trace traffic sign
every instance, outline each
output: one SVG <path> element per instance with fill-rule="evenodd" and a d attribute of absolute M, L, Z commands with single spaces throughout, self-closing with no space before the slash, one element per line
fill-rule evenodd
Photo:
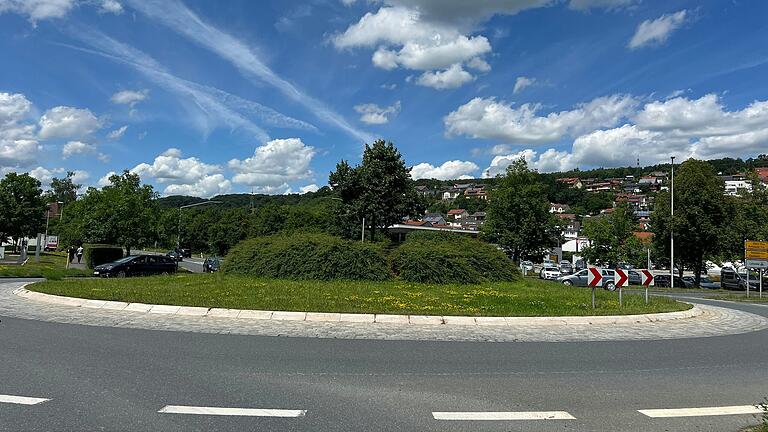
<path fill-rule="evenodd" d="M 640 270 L 641 280 L 641 284 L 644 286 L 654 286 L 654 277 L 653 273 L 649 270 L 647 269 L 642 269 L 644 270 Z"/>
<path fill-rule="evenodd" d="M 768 269 L 768 260 L 761 260 L 747 259 L 745 262 L 745 267 L 753 269 Z"/>
<path fill-rule="evenodd" d="M 768 259 L 768 251 L 763 251 L 747 249 L 745 253 L 747 259 L 757 259 L 764 260 Z"/>
<path fill-rule="evenodd" d="M 603 279 L 602 272 L 601 268 L 592 267 L 588 267 L 588 286 L 594 287 L 600 285 Z"/>
<path fill-rule="evenodd" d="M 615 286 L 618 287 L 624 287 L 629 285 L 629 281 L 628 274 L 622 269 L 616 268 L 614 272 L 614 278 Z"/>
<path fill-rule="evenodd" d="M 747 240 L 746 242 L 745 240 L 745 249 L 748 250 L 761 250 L 768 251 L 768 241 L 751 241 Z"/>

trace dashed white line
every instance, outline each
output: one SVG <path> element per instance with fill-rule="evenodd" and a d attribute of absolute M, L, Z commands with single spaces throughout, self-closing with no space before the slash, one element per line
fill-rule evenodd
<path fill-rule="evenodd" d="M 180 414 L 203 415 L 230 416 L 274 417 L 291 418 L 302 417 L 306 414 L 306 410 L 265 409 L 249 408 L 237 408 L 215 407 L 167 405 L 157 412 L 161 413 Z"/>
<path fill-rule="evenodd" d="M 738 415 L 755 414 L 762 414 L 763 410 L 759 407 L 754 405 L 744 405 L 740 406 L 705 407 L 695 408 L 661 409 L 646 409 L 638 411 L 648 417 L 655 418 L 690 417 L 709 416 Z"/>
<path fill-rule="evenodd" d="M 576 419 L 570 413 L 563 411 L 538 411 L 534 412 L 433 412 L 432 414 L 434 419 L 439 420 L 474 421 L 508 421 L 531 420 L 571 420 Z"/>
<path fill-rule="evenodd" d="M 45 402 L 51 400 L 46 398 L 39 398 L 19 396 L 9 395 L 0 395 L 0 403 L 4 403 L 26 405 L 33 405 Z"/>

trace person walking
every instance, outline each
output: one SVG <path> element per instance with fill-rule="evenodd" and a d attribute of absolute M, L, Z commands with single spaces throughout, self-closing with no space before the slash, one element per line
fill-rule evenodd
<path fill-rule="evenodd" d="M 77 249 L 76 253 L 78 265 L 80 263 L 83 255 L 84 250 L 81 244 Z"/>
<path fill-rule="evenodd" d="M 74 261 L 76 250 L 74 246 L 70 246 L 68 250 L 68 262 L 71 263 Z"/>

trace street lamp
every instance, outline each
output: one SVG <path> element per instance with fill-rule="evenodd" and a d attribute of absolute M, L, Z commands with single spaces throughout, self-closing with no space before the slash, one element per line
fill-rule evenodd
<path fill-rule="evenodd" d="M 670 260 L 670 287 L 674 289 L 674 165 L 675 155 L 670 158 L 672 163 L 671 168 L 671 191 L 670 195 L 671 201 L 671 209 L 670 232 L 670 245 L 671 249 Z"/>
<path fill-rule="evenodd" d="M 210 204 L 218 204 L 222 203 L 221 201 L 207 200 L 208 201 L 198 202 L 198 203 L 181 206 L 179 208 L 178 228 L 177 239 L 177 250 L 180 250 L 180 245 L 181 225 L 182 209 L 200 206 Z"/>

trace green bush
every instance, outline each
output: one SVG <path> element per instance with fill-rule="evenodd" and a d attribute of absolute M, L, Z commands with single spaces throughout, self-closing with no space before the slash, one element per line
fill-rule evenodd
<path fill-rule="evenodd" d="M 273 278 L 330 280 L 340 279 L 351 280 L 372 280 L 377 281 L 389 279 L 390 274 L 386 259 L 379 245 L 349 241 L 319 233 L 298 233 L 259 237 L 242 241 L 232 248 L 224 261 L 223 272 Z"/>
<path fill-rule="evenodd" d="M 99 265 L 115 261 L 123 257 L 123 251 L 122 247 L 103 244 L 83 244 L 84 253 L 83 256 L 86 266 L 91 269 Z"/>
<path fill-rule="evenodd" d="M 438 284 L 456 283 L 461 284 L 475 284 L 490 281 L 508 281 L 516 278 L 520 273 L 511 260 L 501 251 L 489 244 L 465 235 L 437 233 L 411 233 L 403 244 L 393 251 L 390 258 L 393 273 L 405 281 Z"/>

